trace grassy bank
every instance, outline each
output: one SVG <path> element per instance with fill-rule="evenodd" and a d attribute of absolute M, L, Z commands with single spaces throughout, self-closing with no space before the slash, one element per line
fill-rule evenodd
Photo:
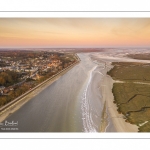
<path fill-rule="evenodd" d="M 118 112 L 123 114 L 126 119 L 126 122 L 128 122 L 132 124 L 137 124 L 135 125 L 139 126 L 139 131 L 142 132 L 150 132 L 150 65 L 148 64 L 137 63 L 127 62 L 116 62 L 111 64 L 115 67 L 109 71 L 108 74 L 109 75 L 115 80 L 120 81 L 114 83 L 112 91 L 114 96 L 114 102 L 117 106 L 118 108 Z"/>

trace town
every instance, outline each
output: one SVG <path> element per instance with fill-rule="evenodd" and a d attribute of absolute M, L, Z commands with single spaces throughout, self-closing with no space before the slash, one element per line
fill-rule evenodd
<path fill-rule="evenodd" d="M 31 89 L 47 79 L 61 71 L 77 61 L 75 54 L 71 53 L 56 52 L 40 51 L 34 51 L 22 50 L 8 51 L 2 50 L 4 51 L 0 51 L 0 106 L 2 106 L 16 98 Z"/>

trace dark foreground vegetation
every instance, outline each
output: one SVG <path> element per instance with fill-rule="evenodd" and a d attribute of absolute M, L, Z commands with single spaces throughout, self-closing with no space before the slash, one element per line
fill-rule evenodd
<path fill-rule="evenodd" d="M 119 81 L 115 83 L 114 82 L 112 91 L 114 96 L 114 103 L 116 104 L 118 108 L 118 112 L 123 114 L 126 119 L 126 122 L 128 122 L 132 124 L 136 124 L 139 128 L 139 132 L 150 132 L 150 64 L 135 63 L 129 62 L 115 62 L 111 64 L 115 65 L 113 66 L 115 67 L 108 72 L 108 73 L 113 79 Z"/>

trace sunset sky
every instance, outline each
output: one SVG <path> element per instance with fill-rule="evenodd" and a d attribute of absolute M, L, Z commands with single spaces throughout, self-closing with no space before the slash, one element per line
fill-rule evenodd
<path fill-rule="evenodd" d="M 0 47 L 29 47 L 27 48 L 36 47 L 97 47 L 110 46 L 114 47 L 119 46 L 150 46 L 150 19 L 141 19 L 139 18 L 135 19 L 131 18 L 129 19 L 109 18 L 105 19 L 99 18 L 69 18 L 28 18 L 4 18 L 6 19 L 0 18 Z"/>

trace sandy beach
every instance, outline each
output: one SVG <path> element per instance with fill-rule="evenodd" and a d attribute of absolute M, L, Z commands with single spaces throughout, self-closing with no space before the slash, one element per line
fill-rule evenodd
<path fill-rule="evenodd" d="M 131 58 L 123 57 L 122 58 L 115 56 L 115 57 L 104 55 L 98 54 L 100 55 L 94 55 L 94 54 L 92 55 L 93 59 L 94 59 L 100 62 L 100 63 L 104 63 L 105 65 L 104 71 L 103 76 L 104 74 L 103 78 L 100 91 L 102 93 L 103 99 L 103 104 L 104 104 L 106 100 L 106 106 L 107 110 L 104 112 L 108 113 L 107 122 L 105 126 L 105 131 L 103 129 L 102 133 L 103 132 L 109 132 L 110 129 L 107 131 L 107 127 L 110 128 L 111 128 L 111 126 L 114 126 L 115 130 L 116 131 L 112 131 L 111 129 L 111 132 L 138 132 L 138 126 L 136 125 L 131 124 L 127 122 L 125 122 L 124 116 L 123 114 L 119 114 L 117 110 L 118 109 L 115 103 L 113 103 L 114 99 L 113 92 L 112 94 L 113 83 L 115 82 L 107 73 L 113 66 L 112 67 L 111 62 L 131 62 L 146 63 L 150 63 L 150 61 L 148 60 L 136 60 Z M 102 117 L 102 121 L 104 119 L 103 115 Z M 109 127 L 109 122 L 111 122 L 111 124 Z M 104 123 L 103 124 L 103 128 L 104 128 Z M 108 127 L 107 125 L 108 122 Z M 101 126 L 100 129 L 101 131 Z"/>
<path fill-rule="evenodd" d="M 118 113 L 116 104 L 113 103 L 114 99 L 112 91 L 113 83 L 114 82 L 112 78 L 106 74 L 103 79 L 103 87 L 101 88 L 105 88 L 101 91 L 103 91 L 102 96 L 103 94 L 103 98 L 106 102 L 107 108 L 109 115 L 109 117 L 112 121 L 115 128 L 116 132 L 138 132 L 138 126 L 130 124 L 130 123 L 125 122 L 125 119 L 123 118 L 123 114 L 120 114 Z"/>

